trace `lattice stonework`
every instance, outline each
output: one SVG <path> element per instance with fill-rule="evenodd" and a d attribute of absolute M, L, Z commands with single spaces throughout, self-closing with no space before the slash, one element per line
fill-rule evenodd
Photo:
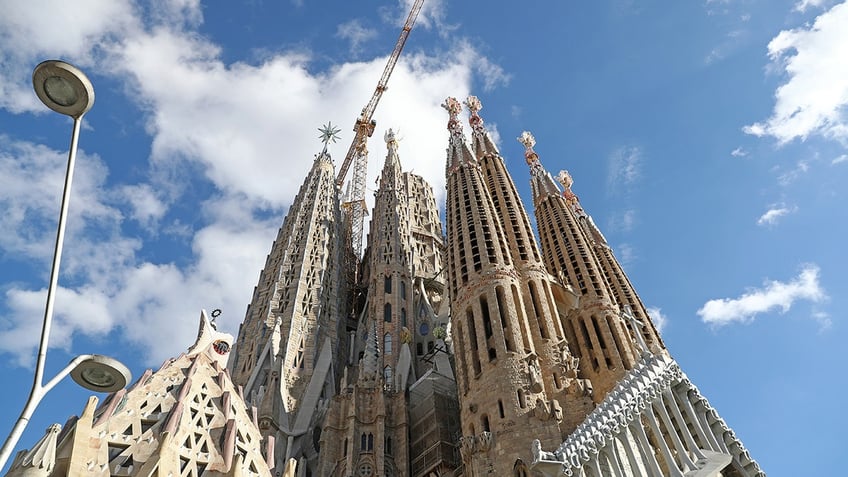
<path fill-rule="evenodd" d="M 227 361 L 215 348 L 215 344 L 232 342 L 232 337 L 215 332 L 204 313 L 198 343 L 188 353 L 167 361 L 156 373 L 148 369 L 131 388 L 110 395 L 102 405 L 97 408 L 97 398 L 91 397 L 80 418 L 72 420 L 59 437 L 56 453 L 56 475 L 80 475 L 104 477 L 130 476 L 135 477 L 204 477 L 236 475 L 271 477 L 272 473 L 262 452 L 262 438 L 250 412 L 222 366 Z"/>

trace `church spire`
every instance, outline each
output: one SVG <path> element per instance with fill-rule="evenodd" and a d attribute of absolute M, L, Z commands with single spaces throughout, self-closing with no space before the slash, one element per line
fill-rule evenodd
<path fill-rule="evenodd" d="M 449 145 L 447 151 L 446 174 L 450 175 L 459 167 L 466 164 L 476 164 L 476 159 L 466 144 L 462 125 L 458 117 L 462 110 L 462 106 L 456 98 L 448 97 L 441 106 L 449 112 L 449 119 L 447 128 L 450 133 Z"/>
<path fill-rule="evenodd" d="M 528 131 L 524 131 L 518 139 L 525 147 L 525 158 L 526 162 L 530 168 L 531 176 L 531 191 L 534 204 L 543 198 L 552 195 L 560 195 L 560 190 L 556 183 L 549 173 L 545 170 L 540 161 L 538 155 L 533 148 L 536 143 L 534 136 Z"/>
<path fill-rule="evenodd" d="M 471 95 L 466 99 L 465 104 L 468 108 L 470 112 L 469 123 L 472 129 L 472 146 L 476 156 L 478 159 L 487 155 L 500 155 L 499 151 L 493 142 L 489 133 L 485 126 L 482 118 L 479 113 L 483 106 L 478 97 Z"/>

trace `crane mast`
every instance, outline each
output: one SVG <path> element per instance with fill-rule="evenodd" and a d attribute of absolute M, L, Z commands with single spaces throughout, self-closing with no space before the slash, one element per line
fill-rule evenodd
<path fill-rule="evenodd" d="M 351 229 L 350 233 L 351 243 L 354 253 L 358 258 L 362 245 L 362 239 L 364 216 L 367 212 L 364 199 L 365 187 L 365 178 L 367 170 L 367 139 L 373 134 L 376 124 L 372 117 L 383 93 L 387 88 L 387 84 L 420 10 L 424 0 L 415 0 L 406 20 L 400 35 L 384 69 L 382 75 L 370 100 L 364 108 L 355 123 L 353 130 L 355 134 L 349 149 L 339 170 L 336 180 L 337 187 L 342 187 L 348 171 L 353 163 L 353 175 L 348 187 L 347 198 L 343 205 L 349 216 Z"/>

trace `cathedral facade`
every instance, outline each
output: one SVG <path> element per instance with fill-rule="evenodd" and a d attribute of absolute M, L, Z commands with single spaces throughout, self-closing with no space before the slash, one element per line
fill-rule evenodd
<path fill-rule="evenodd" d="M 483 105 L 474 96 L 468 98 L 470 141 L 460 120 L 463 104 L 447 98 L 446 200 L 443 225 L 431 186 L 419 176 L 403 170 L 398 141 L 390 129 L 384 136 L 387 152 L 378 181 L 367 244 L 361 260 L 350 244 L 350 221 L 341 205 L 333 164 L 326 148 L 316 157 L 274 241 L 236 339 L 220 333 L 203 313 L 197 342 L 186 353 L 147 373 L 131 388 L 111 395 L 99 408 L 94 400 L 62 429 L 52 427 L 40 442 L 17 455 L 8 476 L 297 476 L 302 477 L 435 476 L 695 476 L 752 477 L 765 475 L 737 438 L 670 356 L 646 309 L 598 227 L 582 207 L 566 171 L 553 176 L 543 166 L 530 133 L 520 135 L 530 173 L 536 231 L 503 159 L 479 113 Z"/>

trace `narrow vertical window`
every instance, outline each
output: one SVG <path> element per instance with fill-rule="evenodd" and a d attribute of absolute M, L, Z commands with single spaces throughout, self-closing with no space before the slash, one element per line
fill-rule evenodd
<path fill-rule="evenodd" d="M 384 292 L 388 294 L 388 293 L 392 293 L 392 278 L 390 274 L 389 276 L 385 276 L 384 281 Z"/>
<path fill-rule="evenodd" d="M 386 322 L 390 322 L 392 321 L 391 310 L 391 304 L 387 302 L 384 306 L 384 321 Z"/>

